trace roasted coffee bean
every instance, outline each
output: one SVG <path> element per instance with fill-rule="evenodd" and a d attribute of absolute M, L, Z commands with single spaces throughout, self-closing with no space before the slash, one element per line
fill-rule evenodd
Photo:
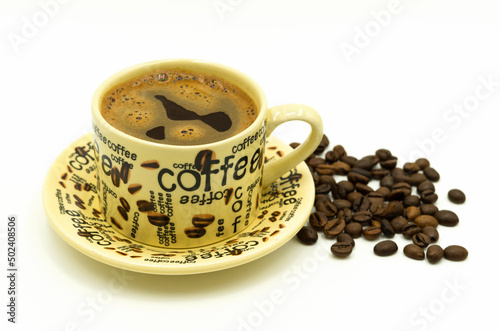
<path fill-rule="evenodd" d="M 354 165 L 355 167 L 360 168 L 371 171 L 374 166 L 379 162 L 379 158 L 375 155 L 368 155 L 358 160 Z"/>
<path fill-rule="evenodd" d="M 350 171 L 347 175 L 348 180 L 353 183 L 357 183 L 359 182 L 364 184 L 368 184 L 370 180 L 370 178 L 364 175 L 360 174 L 356 172 Z"/>
<path fill-rule="evenodd" d="M 326 164 L 326 160 L 322 158 L 318 157 L 314 157 L 307 161 L 307 165 L 313 168 L 317 168 L 318 166 Z"/>
<path fill-rule="evenodd" d="M 397 165 L 397 157 L 392 156 L 392 157 L 386 160 L 380 161 L 380 166 L 385 169 L 391 170 L 395 168 Z"/>
<path fill-rule="evenodd" d="M 403 166 L 403 170 L 409 175 L 416 173 L 421 170 L 419 166 L 416 163 L 412 162 L 406 162 Z"/>
<path fill-rule="evenodd" d="M 331 246 L 331 251 L 334 256 L 343 258 L 347 257 L 352 253 L 353 247 L 350 243 L 344 242 L 337 242 Z"/>
<path fill-rule="evenodd" d="M 409 195 L 405 197 L 402 202 L 405 208 L 406 207 L 412 206 L 419 207 L 420 205 L 420 198 L 416 195 Z"/>
<path fill-rule="evenodd" d="M 430 163 L 428 159 L 424 158 L 420 158 L 415 161 L 415 162 L 419 167 L 420 169 L 424 169 L 430 166 Z"/>
<path fill-rule="evenodd" d="M 422 229 L 413 222 L 408 222 L 408 224 L 404 227 L 402 232 L 403 236 L 407 239 L 411 239 L 415 234 L 423 232 L 422 231 Z"/>
<path fill-rule="evenodd" d="M 335 158 L 335 155 L 333 151 L 329 151 L 325 153 L 325 158 L 326 162 L 331 164 L 332 163 L 338 160 L 338 158 Z"/>
<path fill-rule="evenodd" d="M 370 203 L 370 208 L 368 209 L 372 212 L 373 212 L 377 211 L 384 202 L 384 196 L 378 192 L 371 192 L 367 194 L 367 198 Z"/>
<path fill-rule="evenodd" d="M 427 180 L 421 183 L 417 186 L 417 192 L 420 193 L 424 192 L 425 191 L 430 191 L 434 193 L 435 191 L 435 187 L 433 183 L 431 181 Z"/>
<path fill-rule="evenodd" d="M 414 173 L 409 176 L 409 180 L 408 183 L 413 186 L 417 186 L 422 183 L 422 182 L 427 181 L 427 177 L 424 174 L 420 173 Z"/>
<path fill-rule="evenodd" d="M 333 203 L 337 208 L 338 209 L 350 208 L 352 207 L 352 203 L 348 200 L 342 199 L 337 199 L 333 201 Z"/>
<path fill-rule="evenodd" d="M 352 156 L 345 155 L 340 158 L 340 161 L 344 162 L 348 164 L 352 167 L 353 167 L 357 160 L 358 159 Z"/>
<path fill-rule="evenodd" d="M 438 199 L 438 195 L 434 193 L 431 191 L 424 191 L 420 193 L 421 199 L 422 202 L 425 203 L 430 204 L 434 204 Z"/>
<path fill-rule="evenodd" d="M 213 223 L 215 219 L 215 216 L 210 214 L 197 214 L 192 217 L 192 224 L 196 227 L 205 227 Z"/>
<path fill-rule="evenodd" d="M 352 204 L 352 210 L 356 212 L 357 211 L 366 211 L 370 209 L 371 202 L 370 201 L 368 197 L 362 195 L 362 196 L 356 199 Z"/>
<path fill-rule="evenodd" d="M 328 175 L 321 175 L 318 177 L 319 183 L 320 184 L 327 184 L 331 186 L 333 186 L 337 184 L 335 179 L 332 176 Z"/>
<path fill-rule="evenodd" d="M 370 179 L 372 178 L 372 174 L 370 170 L 368 170 L 361 168 L 357 167 L 353 167 L 350 171 L 364 176 Z"/>
<path fill-rule="evenodd" d="M 355 184 L 355 190 L 363 194 L 367 194 L 374 191 L 373 190 L 373 189 L 367 185 L 358 182 L 358 183 Z"/>
<path fill-rule="evenodd" d="M 468 256 L 468 252 L 464 247 L 457 245 L 450 245 L 444 249 L 444 256 L 447 260 L 456 261 L 461 261 L 465 260 Z"/>
<path fill-rule="evenodd" d="M 152 225 L 159 226 L 159 227 L 167 225 L 169 223 L 170 219 L 169 217 L 163 214 L 155 212 L 148 212 L 147 216 L 148 218 L 148 220 Z"/>
<path fill-rule="evenodd" d="M 395 230 L 393 228 L 391 224 L 387 219 L 382 219 L 384 220 L 380 221 L 381 226 L 381 230 L 385 237 L 389 238 L 393 238 L 395 234 Z"/>
<path fill-rule="evenodd" d="M 336 218 L 336 219 L 331 220 L 324 226 L 323 231 L 326 237 L 331 239 L 336 237 L 339 234 L 344 231 L 346 224 L 344 219 L 340 219 Z"/>
<path fill-rule="evenodd" d="M 400 182 L 409 183 L 410 179 L 410 177 L 405 174 L 399 175 L 401 174 L 392 174 L 395 180 L 395 182 Z"/>
<path fill-rule="evenodd" d="M 315 204 L 316 208 L 316 211 L 321 212 L 329 219 L 333 219 L 337 213 L 338 210 L 336 206 L 329 200 L 324 200 L 326 201 L 322 201 Z"/>
<path fill-rule="evenodd" d="M 426 257 L 422 248 L 414 244 L 409 244 L 405 246 L 403 251 L 405 256 L 406 256 L 412 259 L 418 260 L 422 260 Z"/>
<path fill-rule="evenodd" d="M 398 249 L 397 245 L 394 241 L 390 240 L 383 240 L 385 241 L 381 241 L 374 246 L 374 253 L 378 256 L 383 256 L 383 257 L 392 255 L 396 253 Z"/>
<path fill-rule="evenodd" d="M 441 210 L 434 213 L 434 217 L 436 218 L 440 225 L 447 226 L 455 226 L 459 223 L 459 219 L 457 215 L 452 211 L 446 210 Z"/>
<path fill-rule="evenodd" d="M 337 218 L 341 218 L 345 220 L 347 224 L 350 220 L 351 222 L 353 213 L 351 209 L 347 208 L 343 208 L 343 209 L 338 210 L 337 214 Z"/>
<path fill-rule="evenodd" d="M 412 239 L 413 243 L 420 247 L 424 248 L 428 246 L 431 242 L 430 238 L 425 234 L 423 233 L 417 233 L 412 236 Z"/>
<path fill-rule="evenodd" d="M 372 178 L 376 179 L 380 179 L 379 180 L 390 174 L 390 171 L 386 169 L 382 168 L 372 169 L 371 174 Z"/>
<path fill-rule="evenodd" d="M 341 145 L 335 145 L 332 150 L 335 155 L 336 155 L 337 159 L 339 159 L 345 156 L 347 156 L 347 152 L 346 152 L 344 147 Z"/>
<path fill-rule="evenodd" d="M 317 186 L 316 186 L 315 190 L 316 194 L 328 194 L 330 192 L 331 188 L 332 187 L 328 184 L 324 183 Z"/>
<path fill-rule="evenodd" d="M 346 199 L 352 203 L 354 204 L 354 202 L 358 199 L 362 198 L 363 196 L 364 195 L 359 192 L 352 192 L 348 194 L 347 193 Z"/>
<path fill-rule="evenodd" d="M 438 245 L 432 245 L 427 248 L 427 250 L 426 255 L 427 259 L 431 264 L 435 264 L 439 262 L 444 256 L 444 250 Z"/>
<path fill-rule="evenodd" d="M 401 168 L 399 167 L 395 167 L 395 168 L 391 170 L 391 175 L 394 176 L 404 176 L 406 175 L 405 171 Z"/>
<path fill-rule="evenodd" d="M 316 154 L 320 154 L 324 152 L 324 150 L 328 147 L 329 143 L 329 139 L 328 138 L 324 133 L 322 139 L 314 152 Z"/>
<path fill-rule="evenodd" d="M 439 225 L 438 221 L 434 216 L 428 215 L 420 215 L 414 218 L 416 219 L 412 220 L 414 221 L 416 225 L 422 228 L 426 226 L 432 226 L 436 227 Z"/>
<path fill-rule="evenodd" d="M 451 189 L 448 193 L 448 197 L 450 201 L 457 204 L 461 204 L 465 202 L 466 198 L 465 194 L 460 190 L 458 189 Z"/>
<path fill-rule="evenodd" d="M 192 228 L 188 228 L 184 229 L 184 231 L 187 237 L 195 239 L 198 238 L 200 238 L 205 235 L 206 231 L 205 228 L 193 227 Z"/>
<path fill-rule="evenodd" d="M 375 155 L 381 160 L 379 161 L 384 161 L 388 160 L 392 157 L 392 153 L 387 149 L 385 149 L 381 148 L 383 149 L 378 149 L 375 153 Z"/>
<path fill-rule="evenodd" d="M 363 237 L 368 240 L 375 240 L 379 238 L 382 232 L 380 227 L 374 226 L 370 226 L 363 229 Z"/>
<path fill-rule="evenodd" d="M 421 212 L 422 215 L 433 215 L 438 211 L 438 207 L 432 204 L 422 204 L 419 208 Z"/>
<path fill-rule="evenodd" d="M 330 165 L 332 169 L 333 174 L 340 175 L 344 175 L 348 174 L 351 169 L 351 166 L 348 164 L 344 162 L 340 161 L 336 161 Z"/>
<path fill-rule="evenodd" d="M 435 182 L 439 181 L 440 177 L 440 174 L 433 168 L 429 166 L 429 167 L 424 168 L 423 172 L 424 172 L 425 175 L 430 181 Z"/>
<path fill-rule="evenodd" d="M 299 231 L 297 234 L 297 238 L 303 243 L 307 245 L 311 245 L 315 243 L 318 239 L 318 235 L 316 231 L 311 227 L 307 226 L 303 226 Z"/>
<path fill-rule="evenodd" d="M 341 234 L 337 235 L 337 242 L 343 242 L 351 244 L 352 248 L 353 247 L 355 246 L 355 242 L 352 237 L 352 236 L 347 233 L 339 233 Z"/>
<path fill-rule="evenodd" d="M 358 211 L 353 214 L 353 220 L 363 225 L 369 225 L 373 217 L 373 214 L 369 211 Z"/>
<path fill-rule="evenodd" d="M 403 204 L 401 202 L 397 201 L 390 201 L 386 208 L 385 209 L 380 215 L 380 217 L 390 220 L 398 216 L 401 216 L 404 210 Z"/>
<path fill-rule="evenodd" d="M 392 187 L 392 190 L 401 190 L 405 192 L 405 196 L 407 196 L 411 194 L 412 190 L 412 188 L 410 184 L 405 182 L 397 182 L 399 183 L 395 183 Z"/>
<path fill-rule="evenodd" d="M 394 177 L 391 176 L 393 175 L 385 175 L 380 181 L 380 186 L 385 187 L 392 188 L 392 187 L 395 183 Z"/>
<path fill-rule="evenodd" d="M 335 197 L 333 188 L 332 186 L 332 191 L 331 191 L 334 198 L 335 199 L 347 199 L 348 194 L 354 191 L 354 184 L 348 181 L 344 180 L 342 181 L 338 181 L 340 182 L 336 185 L 337 193 L 338 197 Z"/>
<path fill-rule="evenodd" d="M 317 211 L 313 213 L 312 213 L 309 218 L 309 222 L 312 228 L 318 231 L 322 231 L 325 225 L 328 223 L 328 219 L 326 215 L 322 212 Z"/>
<path fill-rule="evenodd" d="M 387 197 L 387 200 L 391 201 L 395 200 L 402 201 L 406 195 L 405 190 L 401 189 L 394 189 L 396 190 L 391 190 L 391 191 Z"/>
<path fill-rule="evenodd" d="M 421 216 L 421 212 L 419 208 L 414 206 L 411 206 L 404 209 L 403 215 L 406 219 L 410 221 L 414 221 L 415 218 L 419 216 Z"/>
<path fill-rule="evenodd" d="M 360 238 L 363 230 L 363 226 L 359 223 L 355 222 L 350 222 L 352 223 L 347 224 L 345 228 L 345 233 L 349 234 L 352 238 Z"/>
<path fill-rule="evenodd" d="M 314 168 L 317 174 L 318 173 L 320 175 L 329 175 L 331 176 L 335 174 L 336 173 L 335 171 L 334 164 L 326 164 L 318 165 L 318 166 Z"/>
<path fill-rule="evenodd" d="M 429 238 L 432 244 L 438 241 L 439 239 L 439 233 L 436 228 L 437 227 L 431 226 L 426 226 L 422 228 L 422 233 L 426 234 Z"/>
<path fill-rule="evenodd" d="M 386 200 L 389 195 L 391 192 L 390 188 L 382 186 L 375 191 L 378 193 Z"/>
<path fill-rule="evenodd" d="M 395 232 L 396 233 L 402 233 L 404 229 L 408 224 L 408 220 L 405 218 L 401 216 L 397 217 L 396 217 L 390 221 L 391 225 Z"/>

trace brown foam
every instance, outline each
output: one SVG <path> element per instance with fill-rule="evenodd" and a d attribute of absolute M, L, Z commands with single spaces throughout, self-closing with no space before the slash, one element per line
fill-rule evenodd
<path fill-rule="evenodd" d="M 119 130 L 138 138 L 159 143 L 182 145 L 204 144 L 224 139 L 237 134 L 249 126 L 257 117 L 257 107 L 251 98 L 242 91 L 219 78 L 213 76 L 194 74 L 186 71 L 174 70 L 169 71 L 158 70 L 115 86 L 104 95 L 101 105 L 101 112 L 105 120 Z"/>

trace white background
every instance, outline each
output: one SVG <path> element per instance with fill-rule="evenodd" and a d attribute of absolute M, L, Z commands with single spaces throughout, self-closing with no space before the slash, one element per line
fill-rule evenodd
<path fill-rule="evenodd" d="M 286 0 L 210 0 L 172 1 L 23 0 L 0 3 L 1 87 L 1 110 L 0 265 L 7 270 L 6 229 L 7 214 L 18 216 L 18 324 L 7 323 L 7 278 L 0 276 L 1 330 L 245 330 L 396 330 L 493 329 L 497 325 L 499 285 L 498 252 L 498 162 L 500 87 L 500 10 L 494 1 L 372 0 L 368 1 Z M 304 246 L 295 238 L 276 251 L 244 266 L 207 274 L 184 276 L 157 276 L 122 271 L 93 260 L 77 252 L 57 236 L 45 217 L 41 198 L 42 182 L 52 162 L 69 143 L 90 131 L 90 99 L 97 86 L 110 75 L 133 64 L 164 58 L 199 58 L 227 64 L 253 77 L 267 93 L 269 106 L 294 102 L 312 105 L 321 114 L 332 145 L 342 144 L 351 155 L 360 157 L 388 147 L 403 162 L 425 155 L 442 176 L 436 185 L 440 209 L 452 209 L 461 217 L 458 227 L 441 229 L 440 245 L 461 244 L 469 249 L 469 258 L 460 264 L 444 260 L 436 265 L 408 259 L 401 252 L 407 241 L 400 235 L 395 238 L 400 248 L 395 256 L 384 258 L 373 255 L 373 242 L 358 239 L 352 256 L 343 260 L 333 257 L 328 249 L 333 242 L 322 237 L 315 246 Z M 287 142 L 300 141 L 307 133 L 307 127 L 292 123 L 277 129 L 276 135 Z M 467 203 L 453 206 L 446 198 L 447 190 L 457 187 L 467 193 Z"/>

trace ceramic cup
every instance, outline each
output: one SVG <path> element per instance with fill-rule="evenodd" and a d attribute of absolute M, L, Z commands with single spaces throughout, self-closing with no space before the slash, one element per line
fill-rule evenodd
<path fill-rule="evenodd" d="M 300 104 L 289 104 L 268 108 L 263 91 L 252 79 L 242 73 L 223 65 L 199 60 L 174 59 L 154 61 L 130 67 L 111 76 L 99 86 L 92 99 L 92 126 L 97 174 L 98 197 L 104 217 L 124 236 L 145 244 L 166 248 L 192 248 L 211 244 L 228 238 L 244 230 L 257 215 L 262 188 L 267 186 L 312 154 L 322 139 L 323 129 L 321 118 L 313 108 Z M 229 82 L 246 93 L 254 102 L 259 111 L 256 119 L 243 131 L 226 139 L 202 145 L 170 145 L 143 140 L 120 131 L 106 121 L 101 112 L 102 97 L 115 86 L 139 76 L 162 69 L 167 70 L 172 68 L 180 68 L 203 75 L 215 75 Z M 295 120 L 304 121 L 310 125 L 311 131 L 306 140 L 297 148 L 281 158 L 264 161 L 265 140 L 279 124 Z"/>

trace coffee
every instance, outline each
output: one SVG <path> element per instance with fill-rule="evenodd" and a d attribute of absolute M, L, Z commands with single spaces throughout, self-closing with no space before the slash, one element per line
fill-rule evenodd
<path fill-rule="evenodd" d="M 107 122 L 117 129 L 129 135 L 145 140 L 158 143 L 174 145 L 200 145 L 222 140 L 240 133 L 252 124 L 258 115 L 258 110 L 256 104 L 244 91 L 232 84 L 216 76 L 195 73 L 184 70 L 164 70 L 158 69 L 115 86 L 104 95 L 101 101 L 101 114 Z"/>

